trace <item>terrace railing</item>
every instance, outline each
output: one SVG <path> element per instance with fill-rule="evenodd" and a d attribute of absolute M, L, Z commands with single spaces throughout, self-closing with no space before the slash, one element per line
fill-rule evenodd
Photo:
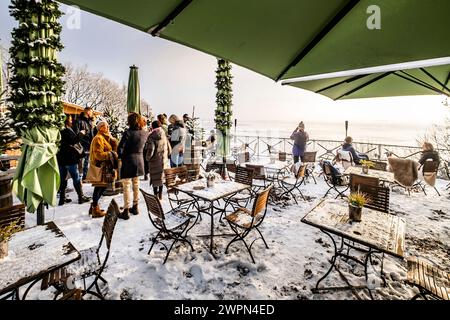
<path fill-rule="evenodd" d="M 261 156 L 269 156 L 271 152 L 286 152 L 290 154 L 292 150 L 293 143 L 291 139 L 283 137 L 273 137 L 253 136 L 238 135 L 232 137 L 232 141 L 237 148 L 245 146 L 252 155 Z M 374 143 L 358 142 L 353 142 L 355 149 L 368 155 L 370 159 L 379 160 L 386 160 L 388 155 L 391 154 L 400 158 L 407 158 L 416 160 L 420 159 L 421 148 L 413 146 L 395 145 Z M 329 160 L 334 158 L 337 150 L 341 147 L 343 141 L 331 140 L 312 139 L 307 143 L 308 151 L 317 151 L 317 159 L 320 160 L 324 159 Z"/>

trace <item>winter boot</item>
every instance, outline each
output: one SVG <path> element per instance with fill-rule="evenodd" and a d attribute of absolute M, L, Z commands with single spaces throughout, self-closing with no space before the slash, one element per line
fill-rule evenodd
<path fill-rule="evenodd" d="M 118 218 L 125 220 L 128 220 L 130 217 L 129 212 L 129 208 L 125 208 L 124 211 L 120 212 L 118 216 Z"/>
<path fill-rule="evenodd" d="M 98 206 L 91 206 L 92 210 L 92 218 L 98 218 L 102 217 L 106 215 L 106 211 L 99 209 L 101 208 L 97 205 Z"/>
<path fill-rule="evenodd" d="M 78 183 L 78 184 L 74 186 L 78 196 L 78 203 L 81 204 L 85 203 L 90 201 L 91 199 L 90 197 L 84 196 L 82 189 L 81 183 Z"/>
<path fill-rule="evenodd" d="M 61 190 L 60 193 L 59 201 L 58 205 L 61 206 L 65 204 L 66 203 L 70 203 L 72 200 L 68 198 L 66 198 L 66 190 L 64 189 L 65 190 Z"/>
<path fill-rule="evenodd" d="M 129 210 L 130 213 L 134 215 L 138 215 L 139 213 L 139 211 L 138 204 L 133 204 L 133 207 L 130 209 Z"/>

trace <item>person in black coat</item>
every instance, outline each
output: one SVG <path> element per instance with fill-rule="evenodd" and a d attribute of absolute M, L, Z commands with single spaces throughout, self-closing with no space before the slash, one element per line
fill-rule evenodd
<path fill-rule="evenodd" d="M 129 113 L 128 120 L 129 129 L 125 131 L 119 144 L 118 149 L 118 156 L 122 161 L 122 165 L 120 173 L 123 185 L 124 203 L 124 211 L 120 213 L 119 218 L 125 219 L 129 219 L 129 213 L 136 215 L 139 213 L 138 207 L 139 195 L 139 176 L 144 175 L 144 165 L 143 150 L 149 133 L 143 129 L 145 125 L 145 118 L 136 113 Z M 133 207 L 130 202 L 131 196 L 130 191 L 131 185 L 133 190 Z"/>
<path fill-rule="evenodd" d="M 439 164 L 440 160 L 439 154 L 438 152 L 434 150 L 434 148 L 432 144 L 428 142 L 424 142 L 422 146 L 422 154 L 420 159 L 419 162 L 421 166 L 428 160 L 432 160 L 438 162 Z"/>
<path fill-rule="evenodd" d="M 345 138 L 344 143 L 342 146 L 342 150 L 347 151 L 348 151 L 352 154 L 353 162 L 358 165 L 359 165 L 361 160 L 367 160 L 369 159 L 367 155 L 363 153 L 361 153 L 355 150 L 352 144 L 353 140 L 352 137 L 349 136 Z"/>
<path fill-rule="evenodd" d="M 82 129 L 77 135 L 72 128 L 72 117 L 68 116 L 65 121 L 65 127 L 61 132 L 61 137 L 60 148 L 57 154 L 57 157 L 60 175 L 60 191 L 59 205 L 63 205 L 66 202 L 70 202 L 71 200 L 66 198 L 67 177 L 68 172 L 72 178 L 74 187 L 78 196 L 78 202 L 81 204 L 90 201 L 89 197 L 84 196 L 82 189 L 78 168 L 78 160 L 85 155 L 78 152 L 75 145 L 79 143 L 81 137 L 86 133 Z"/>
<path fill-rule="evenodd" d="M 80 142 L 84 149 L 85 153 L 82 169 L 82 179 L 85 180 L 87 174 L 89 163 L 89 155 L 90 147 L 92 140 L 95 135 L 94 132 L 93 113 L 93 109 L 87 106 L 81 114 L 78 120 L 74 125 L 73 131 L 78 135 L 82 130 L 84 133 L 80 138 Z"/>

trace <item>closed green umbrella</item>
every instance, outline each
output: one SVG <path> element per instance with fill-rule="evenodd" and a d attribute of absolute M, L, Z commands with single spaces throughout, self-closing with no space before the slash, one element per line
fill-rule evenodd
<path fill-rule="evenodd" d="M 78 6 L 83 9 L 150 34 L 191 47 L 255 71 L 275 80 L 397 63 L 449 56 L 450 46 L 448 39 L 448 14 L 450 10 L 450 1 L 446 0 L 313 0 L 206 0 L 151 0 L 105 1 L 79 0 L 59 0 L 65 3 Z"/>
<path fill-rule="evenodd" d="M 37 127 L 24 131 L 21 137 L 23 142 L 22 155 L 15 173 L 13 183 L 13 191 L 22 202 L 26 203 L 28 212 L 35 212 L 40 204 L 44 202 L 53 206 L 56 206 L 56 197 L 60 182 L 59 170 L 56 156 L 58 149 L 54 141 L 60 140 L 60 131 L 55 128 L 50 128 Z"/>
<path fill-rule="evenodd" d="M 140 114 L 141 114 L 140 105 L 140 88 L 138 76 L 138 68 L 134 65 L 130 67 L 130 71 L 128 84 L 127 103 L 127 109 L 128 113 L 134 112 Z"/>
<path fill-rule="evenodd" d="M 10 14 L 19 21 L 19 26 L 12 31 L 12 45 L 10 50 L 12 61 L 12 76 L 10 80 L 11 94 L 11 116 L 14 122 L 14 128 L 23 141 L 21 157 L 13 179 L 13 190 L 21 201 L 25 203 L 28 211 L 33 212 L 38 211 L 38 224 L 44 224 L 43 204 L 56 205 L 56 196 L 60 181 L 58 166 L 56 156 L 58 149 L 57 144 L 60 139 L 60 129 L 63 123 L 64 114 L 60 99 L 63 83 L 61 79 L 65 69 L 57 61 L 57 52 L 62 49 L 59 34 L 62 28 L 57 19 L 62 15 L 56 2 L 49 0 L 11 0 Z"/>

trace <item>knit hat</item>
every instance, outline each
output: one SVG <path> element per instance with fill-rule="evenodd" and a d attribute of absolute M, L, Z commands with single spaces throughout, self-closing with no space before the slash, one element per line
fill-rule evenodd
<path fill-rule="evenodd" d="M 303 121 L 301 121 L 298 126 L 299 128 L 304 130 L 305 129 L 305 125 L 304 125 Z"/>

